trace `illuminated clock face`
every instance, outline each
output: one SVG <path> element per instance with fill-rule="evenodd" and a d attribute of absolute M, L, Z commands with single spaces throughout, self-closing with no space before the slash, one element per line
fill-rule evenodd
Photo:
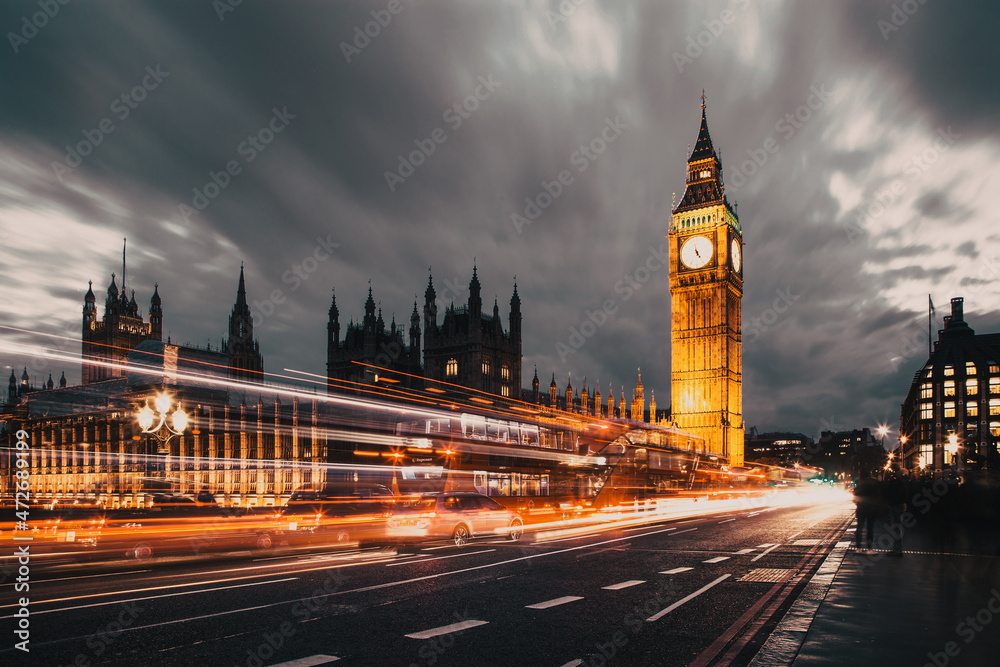
<path fill-rule="evenodd" d="M 687 268 L 695 269 L 703 267 L 711 260 L 713 253 L 713 248 L 712 243 L 707 237 L 701 236 L 695 236 L 688 239 L 683 245 L 681 249 L 681 260 Z"/>
<path fill-rule="evenodd" d="M 741 251 L 739 242 L 734 238 L 731 243 L 732 264 L 733 268 L 736 272 L 740 272 L 741 268 Z"/>

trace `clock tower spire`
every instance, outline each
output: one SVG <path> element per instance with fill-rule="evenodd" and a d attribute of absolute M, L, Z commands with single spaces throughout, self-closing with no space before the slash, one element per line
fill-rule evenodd
<path fill-rule="evenodd" d="M 705 98 L 703 90 L 701 123 L 697 140 L 687 160 L 687 177 L 684 195 L 673 210 L 667 239 L 670 252 L 671 330 L 671 419 L 682 429 L 704 438 L 709 451 L 729 456 L 730 465 L 739 466 L 743 463 L 741 328 L 741 306 L 743 291 L 742 256 L 742 231 L 735 209 L 725 196 L 722 166 L 708 130 Z"/>

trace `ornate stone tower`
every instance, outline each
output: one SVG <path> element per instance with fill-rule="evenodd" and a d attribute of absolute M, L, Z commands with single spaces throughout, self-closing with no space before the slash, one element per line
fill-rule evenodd
<path fill-rule="evenodd" d="M 254 338 L 252 313 L 247 302 L 243 265 L 241 269 L 238 285 L 237 296 L 229 321 L 229 337 L 222 346 L 229 357 L 229 374 L 232 379 L 249 382 L 263 382 L 263 362 L 258 341 Z"/>
<path fill-rule="evenodd" d="M 674 208 L 669 233 L 671 312 L 671 417 L 679 428 L 703 437 L 709 450 L 729 457 L 731 465 L 740 466 L 743 462 L 741 331 L 741 304 L 743 292 L 742 231 L 735 210 L 725 198 L 721 163 L 715 151 L 708 131 L 703 93 L 701 126 L 696 144 L 688 160 L 686 188 L 681 202 Z"/>
<path fill-rule="evenodd" d="M 125 281 L 125 248 L 123 244 L 122 288 L 120 293 L 113 273 L 107 292 L 103 318 L 98 321 L 96 299 L 91 283 L 85 296 L 82 325 L 82 384 L 125 377 L 128 352 L 145 340 L 161 340 L 163 311 L 160 297 L 156 288 L 150 303 L 149 322 L 145 321 L 139 311 L 134 292 L 128 297 Z"/>

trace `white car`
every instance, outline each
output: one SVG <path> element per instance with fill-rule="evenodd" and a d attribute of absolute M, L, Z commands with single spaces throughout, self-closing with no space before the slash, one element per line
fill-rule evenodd
<path fill-rule="evenodd" d="M 397 500 L 388 519 L 386 532 L 389 539 L 402 542 L 432 539 L 450 539 L 457 546 L 463 546 L 473 537 L 505 536 L 515 542 L 523 536 L 523 521 L 519 516 L 491 498 L 481 494 L 469 492 L 447 492 L 449 493 L 426 494 Z"/>

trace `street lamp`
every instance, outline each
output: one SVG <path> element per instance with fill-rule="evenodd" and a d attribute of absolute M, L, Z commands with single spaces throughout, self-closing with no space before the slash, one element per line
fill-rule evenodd
<path fill-rule="evenodd" d="M 188 423 L 188 416 L 183 410 L 178 402 L 175 410 L 171 413 L 172 400 L 167 394 L 161 393 L 154 400 L 155 413 L 149 406 L 148 399 L 137 414 L 137 420 L 143 434 L 154 437 L 158 442 L 157 454 L 163 454 L 169 451 L 167 444 L 175 435 L 180 435 L 186 430 Z M 146 463 L 148 468 L 149 460 L 147 459 Z"/>
<path fill-rule="evenodd" d="M 169 415 L 170 420 L 168 425 L 167 419 L 172 403 L 170 397 L 165 394 L 159 394 L 154 401 L 156 412 L 150 409 L 147 401 L 137 414 L 137 419 L 143 433 L 154 436 L 160 443 L 158 451 L 162 453 L 170 439 L 176 435 L 180 435 L 185 431 L 188 421 L 188 416 L 181 408 L 179 402 L 175 411 Z"/>
<path fill-rule="evenodd" d="M 952 457 L 952 465 L 955 465 L 955 458 L 958 453 L 958 436 L 954 433 L 950 433 L 948 437 L 948 443 L 945 447 L 945 449 Z"/>

